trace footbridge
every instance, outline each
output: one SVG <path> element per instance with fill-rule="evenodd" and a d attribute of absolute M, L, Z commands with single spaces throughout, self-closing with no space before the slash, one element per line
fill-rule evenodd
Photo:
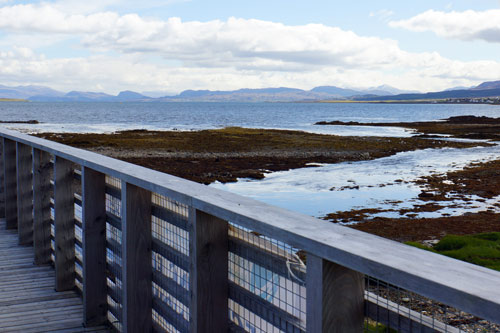
<path fill-rule="evenodd" d="M 0 128 L 0 185 L 1 190 L 0 213 L 4 218 L 0 224 L 0 331 L 45 332 L 115 331 L 132 332 L 352 332 L 443 332 L 496 331 L 500 322 L 500 273 L 253 200 L 104 156 Z"/>

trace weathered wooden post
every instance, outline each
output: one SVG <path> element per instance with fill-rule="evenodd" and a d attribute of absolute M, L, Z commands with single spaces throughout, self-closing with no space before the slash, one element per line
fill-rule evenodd
<path fill-rule="evenodd" d="M 63 291 L 72 290 L 75 285 L 75 240 L 74 217 L 74 198 L 73 181 L 74 173 L 73 166 L 71 162 L 55 155 L 54 168 L 54 201 L 55 251 L 56 291 Z"/>
<path fill-rule="evenodd" d="M 33 242 L 33 215 L 32 211 L 33 207 L 33 192 L 32 185 L 33 187 L 32 166 L 32 147 L 17 142 L 17 205 L 18 227 L 18 240 L 20 245 L 31 245 Z"/>
<path fill-rule="evenodd" d="M 51 237 L 50 194 L 51 190 L 50 177 L 50 171 L 52 167 L 50 160 L 50 154 L 35 148 L 33 150 L 33 234 L 34 256 L 34 263 L 38 265 L 43 265 L 51 262 Z"/>
<path fill-rule="evenodd" d="M 364 276 L 360 273 L 334 263 L 328 261 L 314 255 L 308 253 L 307 258 L 307 273 L 306 277 L 307 297 L 307 333 L 346 332 L 363 332 L 364 316 Z"/>
<path fill-rule="evenodd" d="M 152 246 L 151 223 L 151 192 L 126 182 L 122 180 L 121 208 L 122 230 L 122 270 L 123 299 L 122 303 L 123 309 L 123 332 L 152 332 Z"/>
<path fill-rule="evenodd" d="M 3 141 L 4 174 L 5 216 L 7 229 L 17 229 L 17 182 L 16 159 L 16 142 L 9 139 L 4 138 Z"/>
<path fill-rule="evenodd" d="M 0 218 L 5 218 L 5 205 L 4 184 L 4 169 L 3 162 L 4 164 L 3 151 L 3 138 L 0 138 Z"/>
<path fill-rule="evenodd" d="M 82 167 L 82 233 L 83 277 L 84 322 L 85 327 L 97 326 L 103 324 L 107 321 L 107 295 L 106 272 L 106 229 L 105 184 L 105 175 L 101 173 L 86 167 Z"/>
<path fill-rule="evenodd" d="M 190 238 L 190 288 L 191 297 L 190 316 L 190 331 L 194 333 L 211 332 L 228 332 L 228 326 L 228 222 L 198 210 L 191 208 L 189 212 Z"/>

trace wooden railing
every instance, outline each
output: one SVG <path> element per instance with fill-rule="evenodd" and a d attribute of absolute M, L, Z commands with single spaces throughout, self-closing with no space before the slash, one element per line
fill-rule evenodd
<path fill-rule="evenodd" d="M 370 277 L 443 303 L 492 322 L 500 323 L 500 273 L 310 217 L 97 154 L 1 128 L 2 157 L 3 205 L 7 228 L 18 228 L 20 244 L 33 244 L 35 264 L 53 264 L 56 272 L 55 288 L 60 291 L 75 289 L 81 291 L 84 302 L 83 322 L 88 326 L 111 323 L 116 329 L 127 332 L 166 331 L 197 332 L 251 331 L 269 332 L 361 332 L 367 316 L 403 331 L 453 331 L 453 328 L 387 300 L 383 302 L 371 291 L 365 289 L 364 276 Z"/>

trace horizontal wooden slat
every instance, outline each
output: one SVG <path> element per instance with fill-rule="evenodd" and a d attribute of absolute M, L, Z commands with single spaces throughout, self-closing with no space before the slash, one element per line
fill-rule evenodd
<path fill-rule="evenodd" d="M 113 197 L 121 200 L 121 189 L 117 188 L 117 187 L 106 184 L 105 193 Z"/>
<path fill-rule="evenodd" d="M 79 239 L 75 237 L 75 243 L 78 247 L 82 248 L 82 243 Z"/>
<path fill-rule="evenodd" d="M 156 204 L 152 204 L 152 215 L 161 219 L 183 230 L 187 231 L 188 229 L 188 218 L 165 208 L 157 205 Z"/>
<path fill-rule="evenodd" d="M 74 203 L 81 207 L 82 205 L 82 199 L 81 195 L 77 194 L 76 192 L 74 195 Z"/>
<path fill-rule="evenodd" d="M 122 278 L 122 271 L 120 266 L 113 262 L 108 262 L 106 263 L 107 269 L 107 276 L 112 280 L 116 278 L 120 280 L 121 282 Z M 116 276 L 111 276 L 114 274 Z"/>
<path fill-rule="evenodd" d="M 109 312 L 111 312 L 115 318 L 117 318 L 121 323 L 122 317 L 122 313 L 121 309 L 116 306 L 113 305 L 108 303 L 108 308 Z"/>
<path fill-rule="evenodd" d="M 116 241 L 113 239 L 108 238 L 106 241 L 106 247 L 110 249 L 116 255 L 120 257 L 121 257 L 121 244 L 120 244 Z"/>
<path fill-rule="evenodd" d="M 153 238 L 152 243 L 152 250 L 165 258 L 177 266 L 186 271 L 189 271 L 189 259 L 186 255 L 179 252 L 167 245 L 163 243 L 157 239 Z"/>
<path fill-rule="evenodd" d="M 252 313 L 280 329 L 288 333 L 301 333 L 306 331 L 300 328 L 301 323 L 299 319 L 267 301 L 236 284 L 232 282 L 229 282 L 229 298 L 243 307 L 247 309 Z"/>
<path fill-rule="evenodd" d="M 75 169 L 74 172 L 74 176 L 75 180 L 80 181 L 81 181 L 81 170 Z"/>
<path fill-rule="evenodd" d="M 153 270 L 153 282 L 158 285 L 167 292 L 187 307 L 189 307 L 190 301 L 189 290 L 185 289 L 172 279 L 164 275 L 160 272 L 156 270 Z"/>
<path fill-rule="evenodd" d="M 119 230 L 121 230 L 121 222 L 120 218 L 115 215 L 110 213 L 111 212 L 106 212 L 106 222 L 108 223 L 115 228 Z"/>
<path fill-rule="evenodd" d="M 80 219 L 80 218 L 75 216 L 75 220 L 74 221 L 75 225 L 81 229 L 82 227 L 82 223 Z"/>
<path fill-rule="evenodd" d="M 115 287 L 113 287 L 107 286 L 108 294 L 116 303 L 121 304 L 122 300 L 122 294 L 121 290 Z"/>
<path fill-rule="evenodd" d="M 274 273 L 301 284 L 305 281 L 306 274 L 305 269 L 301 269 L 294 265 L 287 265 L 287 258 L 272 253 L 236 238 L 230 236 L 229 243 L 229 251 L 240 257 L 258 265 Z M 292 274 L 300 280 L 299 282 L 292 275 Z"/>
<path fill-rule="evenodd" d="M 182 315 L 178 313 L 168 306 L 156 296 L 153 296 L 153 309 L 163 317 L 174 327 L 181 332 L 189 332 L 189 323 Z"/>

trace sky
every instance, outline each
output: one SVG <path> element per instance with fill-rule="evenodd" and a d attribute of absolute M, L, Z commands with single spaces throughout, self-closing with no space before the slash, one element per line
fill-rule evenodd
<path fill-rule="evenodd" d="M 439 1 L 364 0 L 352 1 L 318 0 L 299 1 L 295 0 L 84 0 L 26 1 L 0 0 L 0 84 L 9 86 L 28 85 L 42 85 L 66 92 L 71 90 L 104 92 L 112 94 L 127 90 L 159 95 L 175 94 L 187 89 L 233 90 L 243 88 L 289 87 L 309 90 L 317 86 L 327 85 L 348 88 L 368 88 L 388 85 L 406 90 L 436 91 L 458 86 L 469 87 L 488 81 L 500 80 L 500 0 L 483 0 Z"/>

